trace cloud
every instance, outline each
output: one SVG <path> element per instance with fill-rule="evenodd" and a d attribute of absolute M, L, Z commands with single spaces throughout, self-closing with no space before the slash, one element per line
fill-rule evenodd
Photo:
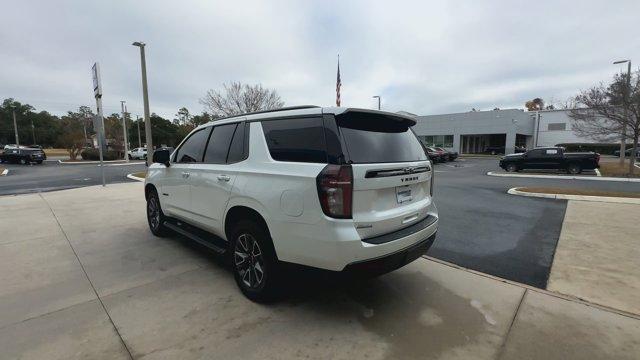
<path fill-rule="evenodd" d="M 343 106 L 376 107 L 373 95 L 381 95 L 383 108 L 394 111 L 405 110 L 419 114 L 466 111 L 471 108 L 518 107 L 533 97 L 562 100 L 582 89 L 608 79 L 621 68 L 610 64 L 620 57 L 640 60 L 640 46 L 630 28 L 640 7 L 636 1 L 604 2 L 592 0 L 574 3 L 511 1 L 507 2 L 339 1 L 306 2 L 292 1 L 194 1 L 164 2 L 146 1 L 114 1 L 12 2 L 11 15 L 0 22 L 0 98 L 12 97 L 58 114 L 85 104 L 95 106 L 91 90 L 90 67 L 94 61 L 100 61 L 103 80 L 105 113 L 119 112 L 119 100 L 127 100 L 130 112 L 142 114 L 139 51 L 129 44 L 134 41 L 146 41 L 151 110 L 166 117 L 173 117 L 179 107 L 186 106 L 194 113 L 203 110 L 198 100 L 209 88 L 219 88 L 223 82 L 238 81 L 262 84 L 277 90 L 288 105 L 305 104 L 332 105 L 335 100 L 336 60 L 340 53 Z"/>

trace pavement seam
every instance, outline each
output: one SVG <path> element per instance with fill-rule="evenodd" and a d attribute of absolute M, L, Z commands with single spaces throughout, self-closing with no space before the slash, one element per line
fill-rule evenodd
<path fill-rule="evenodd" d="M 130 359 L 135 359 L 110 315 L 105 306 L 94 285 L 85 269 L 85 268 L 77 253 L 68 237 L 57 216 L 48 201 L 39 192 L 39 195 L 47 205 L 55 219 L 63 234 L 67 242 L 78 262 L 97 299 L 102 307 L 105 313 L 113 327 L 117 335 L 128 354 Z"/>
<path fill-rule="evenodd" d="M 525 288 L 523 292 L 522 296 L 515 311 L 515 312 L 508 329 L 503 342 L 502 343 L 496 356 L 496 359 L 500 359 L 502 357 L 508 341 L 509 336 L 516 321 L 521 307 L 524 301 L 526 295 L 528 291 L 529 290 Z"/>
<path fill-rule="evenodd" d="M 577 303 L 611 313 L 612 313 L 640 321 L 640 314 L 636 314 L 604 305 L 591 302 L 579 297 L 551 291 L 499 277 L 467 268 L 442 260 L 430 256 L 424 255 L 423 258 L 443 265 L 484 277 L 507 284 L 515 286 L 566 301 Z"/>

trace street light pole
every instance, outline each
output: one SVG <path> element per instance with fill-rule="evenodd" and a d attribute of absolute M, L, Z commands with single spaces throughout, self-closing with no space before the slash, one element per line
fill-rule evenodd
<path fill-rule="evenodd" d="M 19 142 L 19 138 L 17 125 L 16 114 L 14 109 L 13 112 L 13 119 L 15 135 L 16 147 L 18 150 L 20 147 Z"/>
<path fill-rule="evenodd" d="M 145 131 L 147 151 L 147 166 L 151 165 L 153 156 L 153 148 L 151 126 L 149 111 L 148 89 L 147 82 L 146 66 L 145 51 L 145 43 L 141 42 L 134 42 L 132 45 L 140 48 L 141 65 L 142 79 L 143 97 L 144 105 L 144 111 Z"/>
<path fill-rule="evenodd" d="M 377 98 L 378 102 L 378 110 L 381 110 L 381 97 L 377 95 L 372 97 L 373 98 Z"/>
<path fill-rule="evenodd" d="M 624 113 L 625 121 L 629 122 L 628 111 L 628 99 L 630 91 L 630 83 L 631 61 L 629 60 L 619 60 L 621 61 L 616 61 L 612 64 L 620 64 L 627 63 L 628 67 L 627 76 L 627 82 L 624 97 Z M 622 128 L 621 140 L 620 149 L 620 157 L 619 162 L 621 166 L 623 166 L 625 157 L 626 145 L 626 122 Z M 636 154 L 632 154 L 632 157 Z"/>
<path fill-rule="evenodd" d="M 124 153 L 125 161 L 129 163 L 128 144 L 127 128 L 126 119 L 126 112 L 125 105 L 126 101 L 120 101 L 121 103 L 121 110 L 123 119 L 123 123 L 124 149 Z"/>

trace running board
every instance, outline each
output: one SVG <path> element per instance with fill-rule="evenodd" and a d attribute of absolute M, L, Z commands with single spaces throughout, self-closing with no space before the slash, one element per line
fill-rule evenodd
<path fill-rule="evenodd" d="M 186 229 L 182 226 L 180 226 L 181 222 L 178 222 L 178 224 L 175 224 L 169 221 L 165 221 L 163 224 L 168 228 L 208 248 L 219 254 L 222 254 L 226 252 L 226 249 L 213 243 L 210 241 L 206 240 L 199 235 Z"/>

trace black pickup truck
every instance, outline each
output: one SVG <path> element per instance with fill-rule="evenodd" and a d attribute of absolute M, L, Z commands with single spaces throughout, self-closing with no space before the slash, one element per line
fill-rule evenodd
<path fill-rule="evenodd" d="M 526 169 L 550 169 L 565 170 L 569 173 L 574 174 L 578 174 L 584 170 L 591 170 L 599 167 L 599 163 L 600 155 L 594 152 L 574 153 L 565 152 L 563 147 L 551 147 L 547 148 L 539 148 L 531 150 L 518 154 L 511 154 L 504 157 L 499 161 L 499 166 L 505 170 L 510 172 L 514 172 Z"/>

